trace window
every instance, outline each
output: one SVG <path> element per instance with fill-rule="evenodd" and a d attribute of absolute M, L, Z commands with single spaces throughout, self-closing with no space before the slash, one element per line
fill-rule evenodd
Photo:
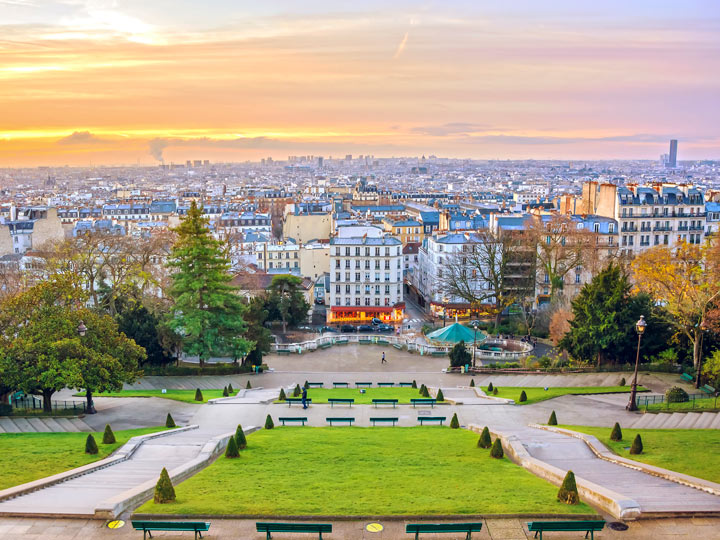
<path fill-rule="evenodd" d="M 350 247 L 346 247 L 345 250 L 345 254 L 346 256 L 350 256 Z"/>
<path fill-rule="evenodd" d="M 340 272 L 337 272 L 336 275 L 336 281 L 341 281 L 341 276 Z"/>
<path fill-rule="evenodd" d="M 355 256 L 360 256 L 360 247 L 356 247 L 355 250 Z"/>
<path fill-rule="evenodd" d="M 335 267 L 338 268 L 342 267 L 341 266 L 341 262 L 340 259 L 336 259 L 336 263 Z"/>
<path fill-rule="evenodd" d="M 385 281 L 390 281 L 390 274 L 391 273 L 387 272 L 385 274 Z"/>
<path fill-rule="evenodd" d="M 380 298 L 375 298 L 375 306 L 380 306 Z"/>
<path fill-rule="evenodd" d="M 387 247 L 385 249 L 385 256 L 390 256 L 390 249 L 391 248 Z"/>
<path fill-rule="evenodd" d="M 390 287 L 389 285 L 385 285 L 385 294 L 390 294 Z"/>
<path fill-rule="evenodd" d="M 358 272 L 356 272 L 355 275 L 355 281 L 358 282 L 360 281 L 360 276 L 362 275 Z"/>
<path fill-rule="evenodd" d="M 380 294 L 380 285 L 376 285 L 374 290 L 375 294 Z"/>
<path fill-rule="evenodd" d="M 365 260 L 365 269 L 370 269 L 370 262 L 369 260 Z"/>
<path fill-rule="evenodd" d="M 380 269 L 380 260 L 375 260 L 375 269 Z"/>
<path fill-rule="evenodd" d="M 594 231 L 595 233 L 599 233 L 599 223 L 594 223 L 593 225 Z"/>
<path fill-rule="evenodd" d="M 356 306 L 360 306 L 360 299 L 361 298 L 357 297 L 355 299 L 355 304 Z"/>
<path fill-rule="evenodd" d="M 346 272 L 345 275 L 345 281 L 350 281 L 350 272 Z"/>
<path fill-rule="evenodd" d="M 365 249 L 365 257 L 370 256 L 370 249 L 371 248 L 367 247 Z"/>
<path fill-rule="evenodd" d="M 389 260 L 385 260 L 385 269 L 390 269 L 390 262 Z"/>
<path fill-rule="evenodd" d="M 348 270 L 351 266 L 351 261 L 348 259 L 346 259 L 345 262 L 345 268 L 348 268 Z"/>
<path fill-rule="evenodd" d="M 378 272 L 375 273 L 375 277 L 374 281 L 380 281 L 380 273 Z"/>
<path fill-rule="evenodd" d="M 388 297 L 386 297 L 384 302 L 386 307 L 390 305 L 390 298 Z"/>
<path fill-rule="evenodd" d="M 366 297 L 364 302 L 365 306 L 370 306 L 370 298 L 368 297 Z"/>
<path fill-rule="evenodd" d="M 375 256 L 380 256 L 380 249 L 381 248 L 377 247 L 375 249 Z"/>
<path fill-rule="evenodd" d="M 549 283 L 550 279 L 549 281 L 549 275 L 546 273 L 545 272 L 543 282 L 545 283 Z"/>
<path fill-rule="evenodd" d="M 348 294 L 350 293 L 350 286 L 351 285 L 347 284 L 345 286 L 345 293 Z"/>

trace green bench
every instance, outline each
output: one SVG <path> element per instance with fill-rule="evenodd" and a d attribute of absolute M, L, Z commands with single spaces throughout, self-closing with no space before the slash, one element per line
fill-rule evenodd
<path fill-rule="evenodd" d="M 372 399 L 372 403 L 376 409 L 378 404 L 392 404 L 394 409 L 398 403 L 398 399 Z"/>
<path fill-rule="evenodd" d="M 284 427 L 286 422 L 302 422 L 303 427 L 308 420 L 308 418 L 306 417 L 279 417 L 278 420 L 281 421 Z"/>
<path fill-rule="evenodd" d="M 414 409 L 416 405 L 430 405 L 432 409 L 436 403 L 436 399 L 434 398 L 413 398 L 410 400 L 413 406 Z"/>
<path fill-rule="evenodd" d="M 683 380 L 687 382 L 691 382 L 694 380 L 692 376 L 686 373 L 682 373 L 681 378 Z"/>
<path fill-rule="evenodd" d="M 275 352 L 280 355 L 287 355 L 291 354 L 292 351 L 291 350 L 283 349 L 279 349 Z"/>
<path fill-rule="evenodd" d="M 475 522 L 473 523 L 453 523 L 431 524 L 406 524 L 406 533 L 415 535 L 415 539 L 418 539 L 420 533 L 466 533 L 466 540 L 471 540 L 471 532 L 479 532 L 482 528 L 482 522 Z"/>
<path fill-rule="evenodd" d="M 447 356 L 448 353 L 443 351 L 434 351 L 430 354 L 433 356 Z"/>
<path fill-rule="evenodd" d="M 343 339 L 337 339 L 335 340 L 335 344 L 340 345 L 348 344 L 349 340 L 347 339 L 341 338 Z"/>
<path fill-rule="evenodd" d="M 289 407 L 294 403 L 302 404 L 302 398 L 288 397 L 286 399 L 287 402 Z M 306 398 L 306 402 L 309 406 L 312 403 L 312 399 L 308 398 L 307 400 Z"/>
<path fill-rule="evenodd" d="M 346 382 L 333 382 L 333 387 L 336 388 L 343 387 L 347 388 L 348 387 L 348 383 Z"/>
<path fill-rule="evenodd" d="M 389 341 L 384 339 L 378 339 L 376 342 L 376 344 L 386 345 L 389 344 Z"/>
<path fill-rule="evenodd" d="M 327 422 L 332 426 L 333 426 L 333 422 L 340 423 L 347 423 L 350 425 L 352 425 L 356 418 L 352 417 L 326 417 L 326 422 Z"/>
<path fill-rule="evenodd" d="M 392 422 L 393 427 L 399 421 L 399 417 L 370 417 L 369 420 L 371 421 L 373 426 L 375 426 L 377 422 L 378 423 L 388 423 Z"/>
<path fill-rule="evenodd" d="M 319 382 L 307 382 L 307 387 L 310 388 L 316 387 L 318 388 L 322 388 L 324 384 L 325 383 Z"/>
<path fill-rule="evenodd" d="M 373 342 L 369 339 L 359 339 L 358 341 L 359 343 L 364 345 L 366 344 L 370 344 Z"/>
<path fill-rule="evenodd" d="M 324 343 L 319 346 L 320 349 L 327 349 L 331 347 L 332 345 L 332 343 Z"/>
<path fill-rule="evenodd" d="M 334 406 L 334 404 L 347 404 L 351 407 L 354 402 L 354 398 L 328 398 L 328 403 L 330 403 L 332 409 Z"/>
<path fill-rule="evenodd" d="M 393 387 L 394 385 L 394 383 L 390 382 L 380 382 L 376 384 L 379 388 L 386 387 Z"/>
<path fill-rule="evenodd" d="M 372 382 L 355 382 L 356 388 L 367 387 L 369 387 L 368 388 L 372 386 Z"/>
<path fill-rule="evenodd" d="M 594 532 L 603 530 L 606 521 L 551 521 L 549 522 L 528 522 L 528 528 L 529 532 L 535 532 L 535 539 L 540 533 L 540 540 L 543 538 L 543 532 L 553 531 L 554 532 L 567 531 L 586 532 L 585 537 L 586 539 L 589 533 L 594 540 Z"/>
<path fill-rule="evenodd" d="M 266 540 L 271 540 L 271 533 L 279 532 L 298 533 L 307 533 L 318 534 L 319 540 L 322 540 L 322 533 L 332 533 L 332 524 L 314 523 L 276 523 L 256 522 L 256 526 L 257 532 L 266 533 Z"/>
<path fill-rule="evenodd" d="M 418 420 L 421 426 L 424 425 L 424 422 L 437 422 L 441 425 L 443 425 L 443 423 L 446 419 L 446 417 L 444 416 L 420 416 L 419 415 Z"/>
<path fill-rule="evenodd" d="M 402 350 L 402 345 L 395 343 L 393 343 L 393 347 L 398 350 Z"/>
<path fill-rule="evenodd" d="M 195 533 L 195 538 L 202 537 L 202 532 L 207 532 L 210 527 L 210 522 L 171 522 L 149 521 L 132 521 L 132 525 L 135 530 L 143 530 L 144 540 L 148 534 L 151 539 L 152 537 L 151 531 L 184 531 L 189 532 L 191 531 Z"/>
<path fill-rule="evenodd" d="M 412 387 L 413 385 L 413 383 L 411 382 L 400 382 L 399 385 L 399 387 Z"/>
<path fill-rule="evenodd" d="M 716 388 L 709 385 L 705 385 L 701 387 L 700 386 L 699 390 L 710 395 L 714 395 L 716 391 Z"/>

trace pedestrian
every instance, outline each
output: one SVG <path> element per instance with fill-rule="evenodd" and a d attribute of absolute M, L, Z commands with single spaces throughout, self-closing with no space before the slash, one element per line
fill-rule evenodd
<path fill-rule="evenodd" d="M 381 364 L 387 363 L 385 356 L 385 352 L 383 351 L 382 353 Z"/>
<path fill-rule="evenodd" d="M 302 401 L 303 409 L 307 409 L 307 387 L 303 386 L 302 393 Z"/>

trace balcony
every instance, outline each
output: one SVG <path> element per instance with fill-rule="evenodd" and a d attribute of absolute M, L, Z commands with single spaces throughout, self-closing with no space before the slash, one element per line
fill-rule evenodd
<path fill-rule="evenodd" d="M 657 226 L 652 230 L 655 231 L 672 231 L 674 227 L 670 226 Z"/>
<path fill-rule="evenodd" d="M 686 226 L 678 226 L 677 229 L 677 231 L 687 231 L 688 229 L 688 227 Z"/>

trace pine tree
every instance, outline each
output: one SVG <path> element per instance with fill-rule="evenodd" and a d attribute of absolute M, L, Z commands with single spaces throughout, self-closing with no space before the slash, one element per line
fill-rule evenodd
<path fill-rule="evenodd" d="M 492 441 L 490 433 L 487 426 L 483 428 L 477 444 L 479 448 L 483 448 L 486 449 L 492 447 Z"/>
<path fill-rule="evenodd" d="M 430 397 L 429 391 L 427 387 L 428 386 L 423 385 L 422 393 L 423 397 L 428 398 Z"/>
<path fill-rule="evenodd" d="M 622 439 L 622 433 L 620 425 L 616 422 L 612 430 L 610 435 L 610 439 L 613 441 L 621 441 Z"/>
<path fill-rule="evenodd" d="M 283 388 L 281 388 L 278 400 L 280 401 L 284 401 L 286 400 L 286 396 L 285 392 Z"/>
<path fill-rule="evenodd" d="M 489 393 L 493 392 L 493 387 L 494 389 L 492 382 L 491 382 L 488 384 L 487 391 Z"/>
<path fill-rule="evenodd" d="M 246 386 L 246 389 L 251 389 L 252 387 L 251 383 L 248 379 Z"/>
<path fill-rule="evenodd" d="M 224 387 L 223 390 L 223 394 L 222 392 L 223 397 L 229 397 L 229 393 L 227 387 Z"/>
<path fill-rule="evenodd" d="M 309 389 L 309 382 L 306 380 L 304 383 L 303 388 L 308 389 Z"/>
<path fill-rule="evenodd" d="M 247 446 L 247 440 L 241 425 L 239 424 L 236 429 L 235 438 L 236 443 L 239 450 L 245 449 Z"/>
<path fill-rule="evenodd" d="M 268 414 L 266 418 L 265 427 L 265 429 L 273 429 L 274 427 L 274 423 L 271 416 Z"/>
<path fill-rule="evenodd" d="M 475 384 L 474 379 L 471 379 L 470 384 L 469 386 L 471 387 L 475 387 Z"/>
<path fill-rule="evenodd" d="M 168 413 L 166 419 L 166 424 L 165 424 L 167 428 L 173 428 L 177 427 L 175 423 L 173 418 L 170 413 Z"/>
<path fill-rule="evenodd" d="M 554 410 L 553 410 L 550 416 L 548 421 L 548 425 L 552 426 L 556 426 L 558 424 L 556 414 Z"/>
<path fill-rule="evenodd" d="M 519 402 L 526 402 L 527 400 L 527 395 L 525 391 L 523 390 L 520 395 L 519 400 Z"/>
<path fill-rule="evenodd" d="M 622 377 L 620 381 L 619 386 L 621 386 L 621 387 L 626 385 L 626 381 L 625 377 Z"/>
<path fill-rule="evenodd" d="M 228 392 L 231 396 L 232 395 L 235 393 L 232 385 L 231 382 L 228 386 Z"/>
<path fill-rule="evenodd" d="M 296 384 L 296 386 L 293 391 L 293 396 L 296 397 L 300 396 L 302 392 L 300 387 L 299 384 Z"/>
<path fill-rule="evenodd" d="M 173 485 L 166 468 L 163 468 L 156 484 L 154 495 L 154 503 L 163 504 L 175 501 L 176 497 Z"/>
<path fill-rule="evenodd" d="M 569 505 L 578 504 L 580 501 L 576 483 L 573 471 L 568 471 L 559 490 L 557 497 L 559 501 Z"/>
<path fill-rule="evenodd" d="M 203 395 L 199 387 L 196 390 L 195 397 L 195 401 L 199 401 L 200 402 L 204 401 Z"/>
<path fill-rule="evenodd" d="M 93 455 L 98 454 L 98 448 L 95 440 L 92 434 L 88 434 L 86 440 L 85 449 L 85 453 Z"/>
<path fill-rule="evenodd" d="M 495 395 L 498 395 L 499 392 L 497 387 L 494 387 L 492 392 L 494 396 Z"/>
<path fill-rule="evenodd" d="M 493 443 L 491 449 L 490 456 L 494 458 L 499 459 L 503 458 L 504 453 L 501 442 L 498 436 Z"/>
<path fill-rule="evenodd" d="M 453 429 L 459 429 L 460 425 L 458 420 L 457 413 L 454 413 L 450 423 L 450 428 Z"/>
<path fill-rule="evenodd" d="M 411 387 L 415 389 L 418 389 L 416 380 L 414 380 L 412 381 L 412 385 Z"/>
<path fill-rule="evenodd" d="M 112 444 L 116 443 L 116 438 L 109 424 L 106 424 L 105 429 L 103 436 L 103 441 L 102 439 L 103 444 Z"/>
<path fill-rule="evenodd" d="M 438 389 L 437 395 L 436 398 L 437 401 L 444 401 L 444 396 L 442 390 L 443 389 Z"/>
<path fill-rule="evenodd" d="M 642 453 L 643 451 L 643 445 L 642 440 L 640 434 L 637 434 L 631 446 L 629 453 L 633 455 L 638 455 Z"/>
<path fill-rule="evenodd" d="M 234 436 L 231 436 L 228 441 L 225 453 L 225 458 L 235 458 L 239 457 L 239 452 L 237 444 Z"/>
<path fill-rule="evenodd" d="M 243 317 L 246 307 L 231 285 L 230 262 L 227 256 L 224 243 L 213 238 L 208 226 L 208 220 L 193 200 L 185 218 L 176 229 L 177 239 L 170 255 L 168 265 L 173 271 L 170 293 L 174 301 L 170 327 L 183 336 L 183 347 L 186 354 L 199 357 L 200 367 L 204 367 L 205 361 L 214 353 L 222 353 L 239 359 L 249 352 L 251 343 L 242 337 L 247 328 Z"/>

